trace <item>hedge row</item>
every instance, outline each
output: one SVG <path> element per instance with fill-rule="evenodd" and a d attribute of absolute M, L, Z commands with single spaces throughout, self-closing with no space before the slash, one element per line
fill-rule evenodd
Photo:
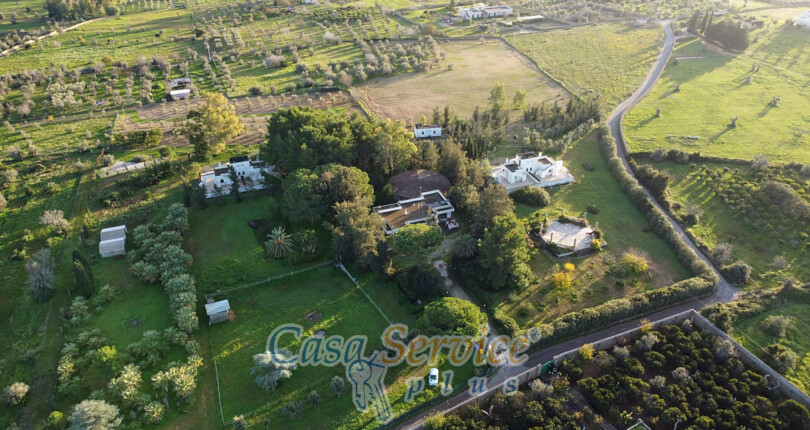
<path fill-rule="evenodd" d="M 699 276 L 716 283 L 718 279 L 711 267 L 697 255 L 693 249 L 683 241 L 681 237 L 669 221 L 665 213 L 656 207 L 644 189 L 632 175 L 628 173 L 622 161 L 618 156 L 616 144 L 610 133 L 610 127 L 605 125 L 600 127 L 599 132 L 603 153 L 608 159 L 608 164 L 612 172 L 619 182 L 623 190 L 637 208 L 646 216 L 652 229 L 672 247 L 681 263 L 695 276 Z"/>
<path fill-rule="evenodd" d="M 161 223 L 140 225 L 133 232 L 134 250 L 128 255 L 132 262 L 131 270 L 136 277 L 148 283 L 162 283 L 170 299 L 170 311 L 177 328 L 190 334 L 198 328 L 199 322 L 196 313 L 196 286 L 193 278 L 186 272 L 192 261 L 192 257 L 181 248 L 183 231 L 188 228 L 187 210 L 180 204 L 174 204 L 169 209 L 169 213 Z"/>
<path fill-rule="evenodd" d="M 654 311 L 700 296 L 711 293 L 714 289 L 716 282 L 699 277 L 694 277 L 669 286 L 624 298 L 611 300 L 595 307 L 566 314 L 556 319 L 551 324 L 541 324 L 530 329 L 527 334 L 533 342 L 532 349 L 538 348 L 550 345 L 579 334 L 603 328 L 623 320 Z"/>

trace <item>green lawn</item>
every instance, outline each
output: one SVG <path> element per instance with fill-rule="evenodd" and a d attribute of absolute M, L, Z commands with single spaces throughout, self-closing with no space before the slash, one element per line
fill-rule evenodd
<path fill-rule="evenodd" d="M 774 343 L 778 343 L 791 349 L 798 354 L 797 367 L 789 372 L 784 376 L 804 392 L 810 392 L 810 338 L 807 334 L 810 330 L 810 304 L 790 304 L 785 306 L 781 306 L 738 322 L 734 328 L 733 337 L 745 347 L 756 355 L 760 355 L 762 348 Z M 762 328 L 762 323 L 767 317 L 772 315 L 785 316 L 793 320 L 792 327 L 788 328 L 785 338 L 777 338 L 765 332 Z"/>
<path fill-rule="evenodd" d="M 380 335 L 388 324 L 376 309 L 342 272 L 332 267 L 325 267 L 301 275 L 226 295 L 236 316 L 233 322 L 213 326 L 207 331 L 214 344 L 214 358 L 217 362 L 224 413 L 229 418 L 265 405 L 270 406 L 250 421 L 257 425 L 267 419 L 291 429 L 330 428 L 374 428 L 378 424 L 370 413 L 359 414 L 354 408 L 349 393 L 338 398 L 328 392 L 329 381 L 335 374 L 345 378 L 344 367 L 301 367 L 294 371 L 291 379 L 283 381 L 274 392 L 266 393 L 257 387 L 250 372 L 253 355 L 264 350 L 268 335 L 278 325 L 284 323 L 301 324 L 305 329 L 304 337 L 312 335 L 315 330 L 324 329 L 328 335 L 338 334 L 347 338 L 356 334 L 368 335 L 368 352 L 381 346 Z M 405 390 L 404 381 L 406 377 L 426 374 L 428 368 L 414 368 L 399 366 L 389 370 L 386 381 L 390 400 L 396 414 L 402 413 L 413 405 L 405 403 L 402 399 Z M 415 317 L 404 312 L 399 303 L 390 299 L 397 296 L 389 291 L 385 300 L 383 288 L 397 288 L 392 284 L 378 284 L 368 280 L 362 283 L 377 302 L 389 317 L 413 327 L 415 323 Z M 293 422 L 280 414 L 280 407 L 292 399 L 303 401 L 306 407 L 301 417 Z M 314 389 L 322 395 L 323 403 L 314 410 L 306 401 L 306 397 Z M 456 384 L 472 375 L 472 366 L 454 369 Z M 300 343 L 291 337 L 285 337 L 282 345 L 297 353 Z M 321 312 L 322 319 L 312 322 L 307 316 L 310 312 Z M 436 392 L 427 392 L 416 400 L 422 402 L 433 396 Z M 442 360 L 439 368 L 452 369 Z"/>
<path fill-rule="evenodd" d="M 508 42 L 533 59 L 548 74 L 559 81 L 572 92 L 581 96 L 599 94 L 607 111 L 629 96 L 643 81 L 659 53 L 664 39 L 663 29 L 656 25 L 639 28 L 626 24 L 604 24 L 593 26 L 589 26 L 524 35 L 507 37 Z"/>
<path fill-rule="evenodd" d="M 219 289 L 224 289 L 304 268 L 328 259 L 329 235 L 319 226 L 315 228 L 319 235 L 320 241 L 319 250 L 321 257 L 314 261 L 295 265 L 286 264 L 284 260 L 265 259 L 263 244 L 269 231 L 278 224 L 269 219 L 268 198 L 260 192 L 246 193 L 245 200 L 240 204 L 236 204 L 231 196 L 222 197 L 218 200 L 209 200 L 209 208 L 204 210 L 195 210 L 190 213 L 191 231 L 202 233 L 188 235 L 186 240 L 189 251 L 195 257 L 194 272 L 200 291 L 209 292 Z M 261 221 L 263 228 L 256 230 L 247 225 L 252 221 Z M 287 233 L 293 233 L 299 228 L 313 228 L 309 226 L 299 226 L 295 228 L 287 228 Z"/>
<path fill-rule="evenodd" d="M 810 104 L 810 36 L 807 32 L 788 26 L 783 20 L 752 33 L 753 44 L 743 54 L 723 56 L 708 50 L 704 51 L 699 42 L 694 40 L 679 44 L 661 79 L 651 93 L 628 114 L 624 123 L 628 143 L 632 151 L 646 151 L 661 147 L 668 148 L 677 147 L 689 152 L 699 151 L 706 155 L 745 159 L 751 159 L 758 154 L 763 154 L 772 160 L 810 162 L 810 115 L 807 108 Z M 777 108 L 767 105 L 775 97 L 781 97 Z M 738 117 L 737 128 L 730 127 L 731 117 Z M 663 111 L 660 118 L 654 117 L 658 106 Z M 674 92 L 674 87 L 679 84 L 681 92 Z M 751 71 L 754 65 L 759 66 L 759 71 Z"/>
<path fill-rule="evenodd" d="M 600 210 L 598 214 L 587 213 L 587 220 L 592 224 L 598 222 L 608 245 L 602 253 L 572 260 L 576 267 L 574 272 L 575 286 L 569 290 L 558 290 L 550 287 L 548 279 L 556 262 L 546 252 L 540 252 L 529 262 L 540 281 L 526 289 L 504 296 L 500 308 L 518 321 L 521 326 L 528 326 L 536 323 L 549 321 L 568 312 L 594 306 L 612 299 L 668 285 L 689 277 L 687 270 L 679 263 L 675 254 L 669 246 L 653 232 L 645 232 L 648 222 L 623 193 L 620 186 L 611 173 L 599 147 L 595 134 L 591 135 L 571 145 L 562 158 L 566 166 L 575 178 L 576 182 L 549 190 L 553 200 L 551 207 L 540 209 L 540 214 L 549 213 L 550 218 L 556 216 L 565 208 L 566 215 L 581 217 L 589 205 L 594 205 Z M 624 284 L 617 284 L 617 279 L 605 273 L 612 261 L 621 257 L 625 251 L 637 250 L 646 256 L 651 268 L 647 274 L 624 280 Z M 519 217 L 525 218 L 538 209 L 519 204 L 515 208 Z M 593 166 L 593 171 L 587 171 L 583 165 L 587 162 Z"/>
<path fill-rule="evenodd" d="M 338 398 L 328 393 L 329 379 L 335 375 L 344 375 L 344 367 L 306 367 L 295 370 L 293 378 L 282 382 L 277 390 L 271 393 L 264 393 L 256 385 L 250 372 L 253 355 L 264 350 L 268 335 L 280 323 L 296 323 L 304 326 L 308 336 L 318 329 L 347 337 L 358 333 L 369 336 L 368 352 L 381 346 L 380 335 L 388 323 L 363 293 L 358 290 L 342 272 L 329 265 L 294 276 L 218 297 L 228 299 L 235 314 L 233 322 L 203 328 L 200 335 L 203 343 L 207 337 L 213 344 L 211 355 L 217 363 L 225 419 L 265 406 L 262 411 L 250 419 L 251 423 L 260 426 L 266 419 L 293 428 L 373 428 L 378 425 L 371 413 L 361 414 L 355 411 L 348 394 Z M 193 271 L 201 291 L 243 283 L 311 265 L 286 266 L 275 260 L 266 261 L 259 240 L 264 237 L 250 228 L 246 222 L 259 219 L 267 220 L 267 197 L 250 199 L 238 205 L 227 197 L 227 203 L 213 204 L 208 209 L 191 211 L 191 228 L 185 243 L 195 258 Z M 390 320 L 416 327 L 416 317 L 408 311 L 404 297 L 393 283 L 381 282 L 376 275 L 362 273 L 350 267 L 358 276 L 360 284 Z M 406 377 L 426 374 L 428 369 L 399 366 L 389 370 L 386 383 L 394 412 L 398 415 L 414 405 L 403 402 Z M 304 415 L 292 422 L 280 414 L 281 405 L 292 399 L 300 400 L 306 404 Z M 201 380 L 203 392 L 200 402 L 208 403 L 216 395 L 214 383 Z M 456 385 L 473 375 L 473 366 L 454 369 Z M 324 402 L 314 411 L 305 398 L 313 390 L 319 391 Z M 296 352 L 301 343 L 287 338 L 284 346 Z M 312 321 L 306 317 L 311 312 L 319 312 L 323 315 L 319 321 Z M 416 400 L 421 403 L 436 394 L 430 391 Z M 443 359 L 439 368 L 450 369 Z"/>

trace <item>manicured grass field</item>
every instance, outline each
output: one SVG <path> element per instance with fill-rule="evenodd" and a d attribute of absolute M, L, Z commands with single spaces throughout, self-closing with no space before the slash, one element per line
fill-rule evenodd
<path fill-rule="evenodd" d="M 654 25 L 638 28 L 625 24 L 605 24 L 516 36 L 510 36 L 506 39 L 521 51 L 530 57 L 548 74 L 561 82 L 569 91 L 582 96 L 599 94 L 606 110 L 609 110 L 632 93 L 643 81 L 659 53 L 664 40 L 664 31 L 660 26 Z"/>
<path fill-rule="evenodd" d="M 710 50 L 704 50 L 696 39 L 678 45 L 660 81 L 647 97 L 626 116 L 625 131 L 631 150 L 638 151 L 677 147 L 686 151 L 733 158 L 751 159 L 758 154 L 763 154 L 772 160 L 810 162 L 810 92 L 807 83 L 810 78 L 810 33 L 791 27 L 782 20 L 776 24 L 768 22 L 766 28 L 752 32 L 752 45 L 740 55 L 721 55 Z M 768 106 L 774 97 L 781 97 L 777 107 Z M 731 117 L 738 117 L 736 129 L 730 126 Z M 658 107 L 662 109 L 661 117 L 656 119 L 655 114 Z M 674 92 L 674 87 L 679 84 L 681 92 Z M 755 65 L 760 71 L 751 71 Z"/>
<path fill-rule="evenodd" d="M 592 224 L 598 222 L 608 244 L 602 253 L 572 260 L 576 267 L 574 273 L 575 285 L 569 290 L 558 290 L 550 286 L 548 279 L 555 264 L 561 264 L 567 260 L 555 260 L 542 250 L 529 262 L 540 281 L 525 290 L 508 295 L 500 306 L 502 310 L 517 320 L 522 327 L 551 320 L 568 312 L 594 306 L 609 300 L 668 285 L 690 276 L 680 264 L 671 248 L 653 232 L 645 232 L 648 222 L 623 193 L 619 184 L 613 177 L 601 152 L 595 134 L 591 135 L 573 144 L 562 157 L 565 165 L 574 176 L 577 182 L 550 189 L 553 205 L 539 210 L 541 214 L 548 212 L 550 218 L 556 217 L 564 208 L 568 216 L 581 217 L 589 205 L 595 205 L 599 210 L 598 214 L 587 213 L 587 220 Z M 646 256 L 650 266 L 649 272 L 638 277 L 623 280 L 623 284 L 618 284 L 616 278 L 606 274 L 611 264 L 626 252 L 636 249 Z M 516 213 L 521 217 L 527 217 L 537 209 L 522 205 L 516 205 Z M 586 170 L 583 166 L 588 161 L 593 167 L 593 171 Z"/>
<path fill-rule="evenodd" d="M 786 346 L 798 354 L 797 367 L 789 372 L 784 376 L 804 392 L 810 391 L 810 338 L 807 334 L 810 330 L 810 304 L 791 304 L 779 307 L 738 322 L 734 328 L 733 337 L 750 351 L 757 355 L 761 355 L 761 349 L 771 344 L 776 343 Z M 793 320 L 792 327 L 788 328 L 784 338 L 778 339 L 762 330 L 762 322 L 771 315 L 786 316 Z"/>
<path fill-rule="evenodd" d="M 260 192 L 245 193 L 245 200 L 240 204 L 235 204 L 232 196 L 220 197 L 220 201 L 212 200 L 208 209 L 191 211 L 190 216 L 191 231 L 203 233 L 187 236 L 187 245 L 195 260 L 194 270 L 199 291 L 208 292 L 232 287 L 301 269 L 328 259 L 329 236 L 321 227 L 315 228 L 320 238 L 319 250 L 321 257 L 312 262 L 291 265 L 285 264 L 284 260 L 265 259 L 264 243 L 266 236 L 273 227 L 280 225 L 269 219 L 268 203 L 270 199 Z M 260 221 L 264 227 L 260 229 L 253 229 L 247 224 L 252 221 Z M 297 228 L 287 228 L 287 233 L 294 233 Z"/>
<path fill-rule="evenodd" d="M 544 76 L 507 45 L 499 41 L 488 41 L 483 44 L 479 42 L 454 42 L 440 45 L 446 56 L 438 68 L 425 72 L 407 73 L 387 78 L 374 79 L 356 89 L 360 98 L 376 115 L 385 118 L 408 120 L 418 122 L 422 115 L 430 116 L 434 108 L 448 105 L 452 111 L 462 117 L 470 115 L 477 106 L 486 109 L 490 92 L 498 81 L 504 84 L 509 108 L 516 89 L 527 90 L 526 104 L 559 101 L 563 104 L 565 91 Z M 452 70 L 447 69 L 452 65 Z"/>
<path fill-rule="evenodd" d="M 787 272 L 801 279 L 810 279 L 810 261 L 802 251 L 802 243 L 795 247 L 788 244 L 795 238 L 794 229 L 785 229 L 785 235 L 780 235 L 773 229 L 756 227 L 720 199 L 703 179 L 697 178 L 697 170 L 688 165 L 683 165 L 670 162 L 652 163 L 654 168 L 667 172 L 670 176 L 669 198 L 685 207 L 689 204 L 695 205 L 701 212 L 700 222 L 689 229 L 695 236 L 713 250 L 719 242 L 732 244 L 732 261 L 742 260 L 753 267 L 755 280 L 765 272 L 779 270 L 774 264 L 774 256 L 784 256 L 789 264 Z M 747 171 L 741 166 L 707 163 L 711 168 L 726 167 L 731 170 L 736 169 Z"/>

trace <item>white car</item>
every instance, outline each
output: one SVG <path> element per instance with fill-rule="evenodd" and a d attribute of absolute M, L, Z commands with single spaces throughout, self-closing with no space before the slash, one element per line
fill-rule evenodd
<path fill-rule="evenodd" d="M 439 370 L 436 368 L 431 368 L 430 372 L 429 373 L 428 382 L 429 386 L 436 386 L 438 383 L 439 374 Z"/>

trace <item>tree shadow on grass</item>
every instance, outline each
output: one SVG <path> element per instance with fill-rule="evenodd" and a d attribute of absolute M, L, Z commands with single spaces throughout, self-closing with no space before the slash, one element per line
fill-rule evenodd
<path fill-rule="evenodd" d="M 647 125 L 649 123 L 658 118 L 659 118 L 656 114 L 652 114 L 651 116 L 639 122 L 637 126 L 635 127 L 640 128 Z"/>
<path fill-rule="evenodd" d="M 726 126 L 724 130 L 714 135 L 710 140 L 711 142 L 715 141 L 730 131 L 735 129 L 737 127 L 732 127 L 730 124 Z"/>
<path fill-rule="evenodd" d="M 758 117 L 761 118 L 765 117 L 770 111 L 773 107 L 774 106 L 769 103 L 763 108 L 763 110 L 758 113 Z"/>

